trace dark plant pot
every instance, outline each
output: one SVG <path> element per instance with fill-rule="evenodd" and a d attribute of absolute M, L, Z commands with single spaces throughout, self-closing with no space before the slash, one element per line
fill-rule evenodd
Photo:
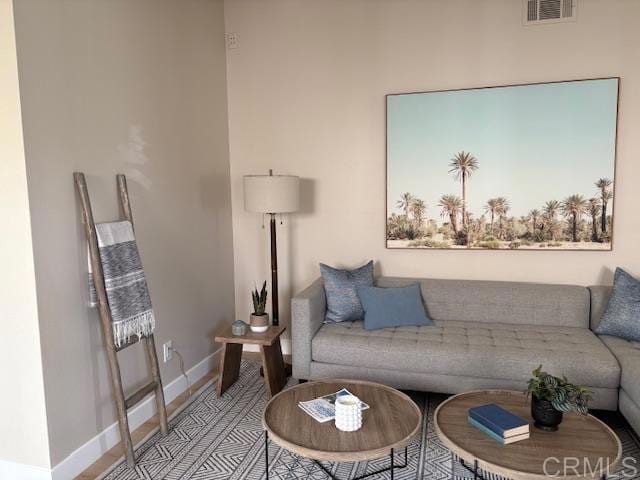
<path fill-rule="evenodd" d="M 539 429 L 545 431 L 557 431 L 560 424 L 563 418 L 563 413 L 555 409 L 549 401 L 545 400 L 540 400 L 532 396 L 531 412 L 534 422 L 534 426 Z"/>

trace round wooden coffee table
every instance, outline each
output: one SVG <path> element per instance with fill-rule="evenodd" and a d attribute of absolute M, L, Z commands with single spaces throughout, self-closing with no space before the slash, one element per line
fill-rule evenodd
<path fill-rule="evenodd" d="M 422 421 L 422 415 L 416 404 L 405 394 L 388 386 L 364 381 L 332 379 L 303 383 L 284 390 L 276 395 L 267 403 L 263 416 L 263 424 L 265 431 L 265 451 L 267 478 L 269 466 L 268 445 L 270 440 L 295 454 L 314 460 L 331 478 L 336 479 L 319 461 L 346 462 L 370 460 L 389 455 L 390 460 L 389 467 L 358 477 L 359 479 L 390 470 L 392 479 L 394 469 L 407 467 L 407 446 L 420 429 Z M 336 428 L 333 421 L 322 423 L 315 420 L 298 406 L 299 402 L 311 400 L 338 391 L 344 387 L 371 407 L 364 411 L 362 427 L 356 432 L 342 432 Z M 404 448 L 404 464 L 398 465 L 394 463 L 394 453 Z"/>
<path fill-rule="evenodd" d="M 619 462 L 622 454 L 622 446 L 616 434 L 605 424 L 591 415 L 584 416 L 574 413 L 566 414 L 557 432 L 545 432 L 534 427 L 526 397 L 522 392 L 494 390 L 468 392 L 450 397 L 437 408 L 434 417 L 435 429 L 443 444 L 478 478 L 481 470 L 516 480 L 548 480 L 550 476 L 563 480 L 593 478 L 601 479 L 607 476 Z M 468 410 L 473 407 L 493 402 L 530 422 L 530 438 L 510 445 L 501 445 L 468 423 Z"/>

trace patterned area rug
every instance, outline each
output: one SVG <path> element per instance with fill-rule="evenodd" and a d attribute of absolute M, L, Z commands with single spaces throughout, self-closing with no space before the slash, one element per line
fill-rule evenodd
<path fill-rule="evenodd" d="M 157 432 L 136 448 L 137 466 L 129 469 L 123 461 L 101 477 L 105 480 L 261 480 L 266 478 L 264 456 L 264 435 L 261 424 L 261 415 L 266 402 L 265 386 L 259 376 L 259 363 L 243 361 L 239 380 L 220 398 L 216 398 L 215 383 L 207 387 L 170 420 L 170 434 L 163 438 Z M 433 413 L 440 402 L 446 399 L 445 395 L 410 392 L 411 396 L 423 412 L 423 424 L 421 432 L 408 448 L 408 468 L 395 471 L 394 478 L 399 480 L 448 479 L 452 478 L 452 458 L 450 453 L 440 442 L 432 427 Z M 270 479 L 285 480 L 301 479 L 324 480 L 330 479 L 314 462 L 294 455 L 270 442 Z M 603 414 L 603 418 L 618 434 L 623 444 L 624 456 L 634 459 L 640 473 L 640 448 L 629 426 L 618 413 Z M 388 461 L 386 457 L 380 460 L 356 463 L 324 464 L 335 476 L 347 479 L 385 467 Z M 454 474 L 457 479 L 474 478 L 456 460 Z M 616 478 L 630 480 L 640 477 L 628 468 Z M 374 477 L 380 479 L 389 479 L 389 472 Z M 495 475 L 484 475 L 488 479 L 496 479 Z M 404 459 L 399 456 L 397 462 Z"/>

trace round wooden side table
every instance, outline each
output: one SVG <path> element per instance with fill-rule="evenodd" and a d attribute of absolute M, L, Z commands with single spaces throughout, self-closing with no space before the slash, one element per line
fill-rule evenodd
<path fill-rule="evenodd" d="M 267 479 L 269 478 L 269 457 L 268 452 L 269 440 L 297 455 L 311 459 L 332 479 L 337 479 L 320 461 L 343 462 L 351 462 L 369 460 L 389 456 L 389 466 L 350 480 L 357 480 L 384 472 L 389 472 L 393 480 L 394 469 L 407 467 L 407 446 L 420 429 L 422 421 L 422 415 L 416 404 L 405 394 L 390 387 L 371 382 L 351 380 L 335 380 L 331 379 L 304 383 L 284 390 L 273 397 L 266 406 L 263 416 L 263 424 L 265 431 L 265 452 Z M 354 432 L 344 432 L 337 429 L 332 421 L 320 423 L 299 408 L 298 403 L 314 399 L 340 390 L 344 387 L 371 407 L 364 411 L 362 427 Z M 395 454 L 404 447 L 404 464 L 395 464 Z"/>
<path fill-rule="evenodd" d="M 434 417 L 435 430 L 443 443 L 462 463 L 465 467 L 474 473 L 474 478 L 481 478 L 480 470 L 515 480 L 539 480 L 553 478 L 562 480 L 595 479 L 605 478 L 620 461 L 622 453 L 621 442 L 615 433 L 601 421 L 591 415 L 566 414 L 557 432 L 545 432 L 534 427 L 525 394 L 520 392 L 497 390 L 467 392 L 450 397 L 437 408 Z M 468 423 L 468 410 L 473 407 L 492 403 L 496 404 L 530 422 L 530 438 L 513 444 L 501 445 Z"/>

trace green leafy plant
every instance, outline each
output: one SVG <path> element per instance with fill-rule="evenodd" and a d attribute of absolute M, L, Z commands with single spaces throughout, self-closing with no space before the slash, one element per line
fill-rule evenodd
<path fill-rule="evenodd" d="M 254 311 L 254 315 L 260 316 L 265 314 L 266 304 L 267 299 L 266 280 L 263 284 L 262 288 L 259 292 L 256 287 L 252 292 L 252 298 Z"/>
<path fill-rule="evenodd" d="M 425 239 L 423 240 L 416 240 L 409 243 L 409 247 L 418 247 L 443 248 L 448 248 L 450 243 L 429 239 Z"/>
<path fill-rule="evenodd" d="M 544 400 L 550 402 L 553 408 L 561 412 L 569 412 L 574 411 L 584 415 L 588 414 L 588 405 L 592 397 L 592 392 L 587 388 L 569 383 L 566 377 L 559 378 L 542 371 L 542 365 L 541 365 L 533 371 L 533 376 L 528 382 L 527 397 L 532 396 L 539 400 Z"/>
<path fill-rule="evenodd" d="M 420 237 L 424 234 L 423 230 L 415 220 L 411 220 L 408 216 L 392 214 L 387 220 L 387 239 L 413 240 Z"/>
<path fill-rule="evenodd" d="M 496 240 L 492 241 L 486 241 L 478 242 L 476 245 L 481 248 L 490 249 L 500 249 L 500 242 Z"/>

